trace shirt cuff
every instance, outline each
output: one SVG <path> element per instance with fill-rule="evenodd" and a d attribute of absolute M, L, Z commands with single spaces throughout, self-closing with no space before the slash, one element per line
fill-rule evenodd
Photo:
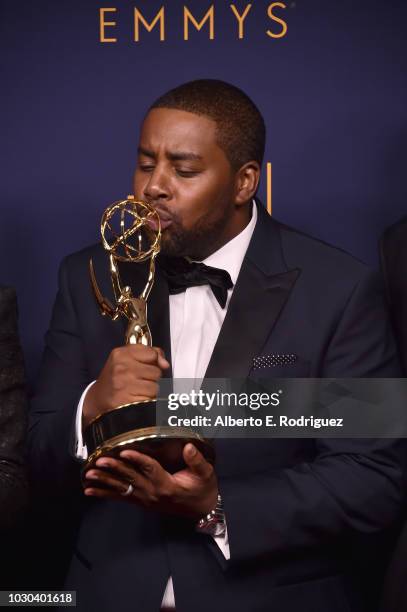
<path fill-rule="evenodd" d="M 86 460 L 88 457 L 88 453 L 86 445 L 83 443 L 82 428 L 82 418 L 83 406 L 85 398 L 87 393 L 90 388 L 96 381 L 92 381 L 86 388 L 82 394 L 78 404 L 76 415 L 75 424 L 75 457 L 80 460 Z"/>
<path fill-rule="evenodd" d="M 225 522 L 225 531 L 222 535 L 214 536 L 213 537 L 216 543 L 222 552 L 226 560 L 230 560 L 230 549 L 229 545 L 227 528 L 226 519 Z"/>

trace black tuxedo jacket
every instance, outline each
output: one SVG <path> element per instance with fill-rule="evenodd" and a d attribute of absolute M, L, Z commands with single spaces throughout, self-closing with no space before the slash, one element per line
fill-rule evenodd
<path fill-rule="evenodd" d="M 385 279 L 388 298 L 398 346 L 405 376 L 407 376 L 407 217 L 405 217 L 394 225 L 387 229 L 382 238 L 381 243 L 381 253 L 382 267 Z"/>
<path fill-rule="evenodd" d="M 405 449 L 402 443 L 390 440 L 323 439 L 218 440 L 216 469 L 226 513 L 231 559 L 227 562 L 211 537 L 195 533 L 193 525 L 183 520 L 153 513 L 123 502 L 84 501 L 83 518 L 66 586 L 78 590 L 78 608 L 83 611 L 158 612 L 168 576 L 173 576 L 177 612 L 233 611 L 314 612 L 361 610 L 361 587 L 350 566 L 354 549 L 363 541 L 362 551 L 399 516 L 404 480 Z M 276 354 L 298 354 L 296 363 L 262 369 L 262 377 L 344 377 L 399 376 L 395 347 L 384 309 L 380 285 L 365 266 L 343 252 L 282 225 L 271 219 L 259 204 L 259 218 L 207 371 L 207 377 L 251 377 L 254 357 Z M 80 395 L 88 383 L 97 377 L 112 348 L 123 344 L 124 324 L 101 318 L 89 283 L 88 262 L 92 256 L 103 294 L 111 295 L 107 258 L 101 246 L 94 246 L 66 258 L 61 265 L 59 287 L 31 416 L 30 439 L 31 462 L 36 479 L 59 495 L 80 496 L 79 466 L 69 453 L 72 424 Z M 149 316 L 154 344 L 162 347 L 170 358 L 168 287 L 159 272 L 149 302 Z M 123 280 L 136 288 L 140 283 L 141 266 L 122 267 Z"/>
<path fill-rule="evenodd" d="M 407 376 L 407 217 L 403 217 L 399 222 L 388 228 L 381 239 L 380 248 L 382 266 L 386 287 L 388 300 L 397 343 L 402 363 L 404 376 Z M 381 612 L 404 612 L 407 608 L 407 524 L 405 524 L 399 539 L 387 574 Z"/>

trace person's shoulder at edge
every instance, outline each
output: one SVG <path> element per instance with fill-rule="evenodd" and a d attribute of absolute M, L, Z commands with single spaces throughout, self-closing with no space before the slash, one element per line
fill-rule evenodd
<path fill-rule="evenodd" d="M 17 328 L 16 327 L 17 313 L 17 303 L 16 292 L 14 288 L 6 285 L 0 284 L 0 302 L 2 318 L 6 317 L 6 319 L 1 321 L 3 327 L 7 322 L 12 325 L 13 329 Z"/>
<path fill-rule="evenodd" d="M 402 264 L 407 261 L 407 215 L 387 228 L 384 232 L 380 240 L 380 249 L 382 260 L 382 264 L 386 272 L 390 272 L 389 266 L 394 267 L 392 274 L 397 274 L 400 272 L 397 268 L 398 264 Z"/>
<path fill-rule="evenodd" d="M 14 288 L 10 286 L 0 283 L 0 291 L 2 295 L 2 296 L 7 297 L 15 302 L 16 298 L 16 292 Z"/>
<path fill-rule="evenodd" d="M 68 254 L 63 257 L 60 262 L 60 276 L 68 278 L 68 285 L 73 289 L 83 287 L 83 282 L 91 287 L 89 272 L 90 262 L 92 260 L 97 277 L 103 276 L 108 272 L 109 268 L 108 254 L 101 243 L 97 243 L 88 245 L 77 251 Z"/>
<path fill-rule="evenodd" d="M 66 262 L 74 267 L 78 265 L 82 267 L 84 261 L 90 261 L 90 259 L 99 259 L 105 257 L 107 258 L 107 253 L 104 249 L 101 243 L 95 243 L 93 244 L 87 245 L 80 250 L 69 253 L 62 258 L 62 262 Z"/>
<path fill-rule="evenodd" d="M 68 289 L 75 304 L 78 299 L 82 306 L 77 307 L 83 307 L 84 302 L 88 303 L 96 304 L 92 287 L 90 272 L 90 263 L 92 260 L 95 278 L 101 292 L 110 299 L 114 299 L 112 292 L 112 286 L 108 253 L 104 248 L 102 243 L 94 243 L 67 255 L 62 258 L 59 268 L 59 280 L 60 286 Z M 120 264 L 120 274 L 122 283 L 131 285 L 136 292 L 145 281 L 146 271 L 144 266 L 148 264 L 137 264 L 136 268 L 133 263 L 124 262 Z M 137 270 L 137 274 L 133 273 Z"/>
<path fill-rule="evenodd" d="M 383 233 L 383 239 L 388 240 L 394 239 L 396 240 L 402 237 L 405 238 L 407 231 L 407 215 L 406 215 L 385 229 Z"/>

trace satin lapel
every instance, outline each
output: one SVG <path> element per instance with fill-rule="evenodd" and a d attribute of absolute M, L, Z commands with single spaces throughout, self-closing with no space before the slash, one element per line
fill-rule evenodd
<path fill-rule="evenodd" d="M 298 268 L 288 269 L 284 259 L 279 226 L 266 212 L 260 202 L 257 202 L 258 218 L 252 238 L 238 277 L 223 325 L 204 378 L 246 378 L 251 368 L 253 360 L 260 352 L 282 311 L 301 272 Z"/>
<path fill-rule="evenodd" d="M 162 348 L 168 361 L 171 363 L 171 351 L 168 283 L 161 273 L 159 266 L 156 266 L 156 272 L 154 284 L 147 302 L 147 319 L 152 335 L 153 345 Z M 120 271 L 122 282 L 132 287 L 134 295 L 138 295 L 142 290 L 147 279 L 148 271 L 146 265 L 135 263 L 128 263 L 124 264 L 120 264 Z M 167 378 L 172 377 L 172 368 L 162 375 Z M 122 324 L 124 332 L 127 324 L 123 318 Z"/>
<path fill-rule="evenodd" d="M 269 277 L 259 270 L 249 261 L 245 261 L 242 266 L 238 281 L 230 303 L 229 308 L 205 376 L 207 378 L 225 377 L 230 378 L 246 378 L 251 368 L 254 358 L 258 355 L 272 330 L 282 310 L 301 271 L 296 269 L 277 275 Z"/>

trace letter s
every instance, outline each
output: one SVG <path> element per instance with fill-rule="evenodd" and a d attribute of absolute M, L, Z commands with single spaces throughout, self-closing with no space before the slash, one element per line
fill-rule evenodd
<path fill-rule="evenodd" d="M 267 11 L 269 18 L 282 26 L 282 29 L 280 33 L 274 33 L 270 30 L 267 30 L 267 35 L 272 38 L 282 38 L 286 35 L 288 28 L 287 23 L 283 20 L 273 14 L 273 8 L 278 7 L 285 9 L 287 8 L 285 4 L 281 2 L 272 2 L 269 6 Z"/>

